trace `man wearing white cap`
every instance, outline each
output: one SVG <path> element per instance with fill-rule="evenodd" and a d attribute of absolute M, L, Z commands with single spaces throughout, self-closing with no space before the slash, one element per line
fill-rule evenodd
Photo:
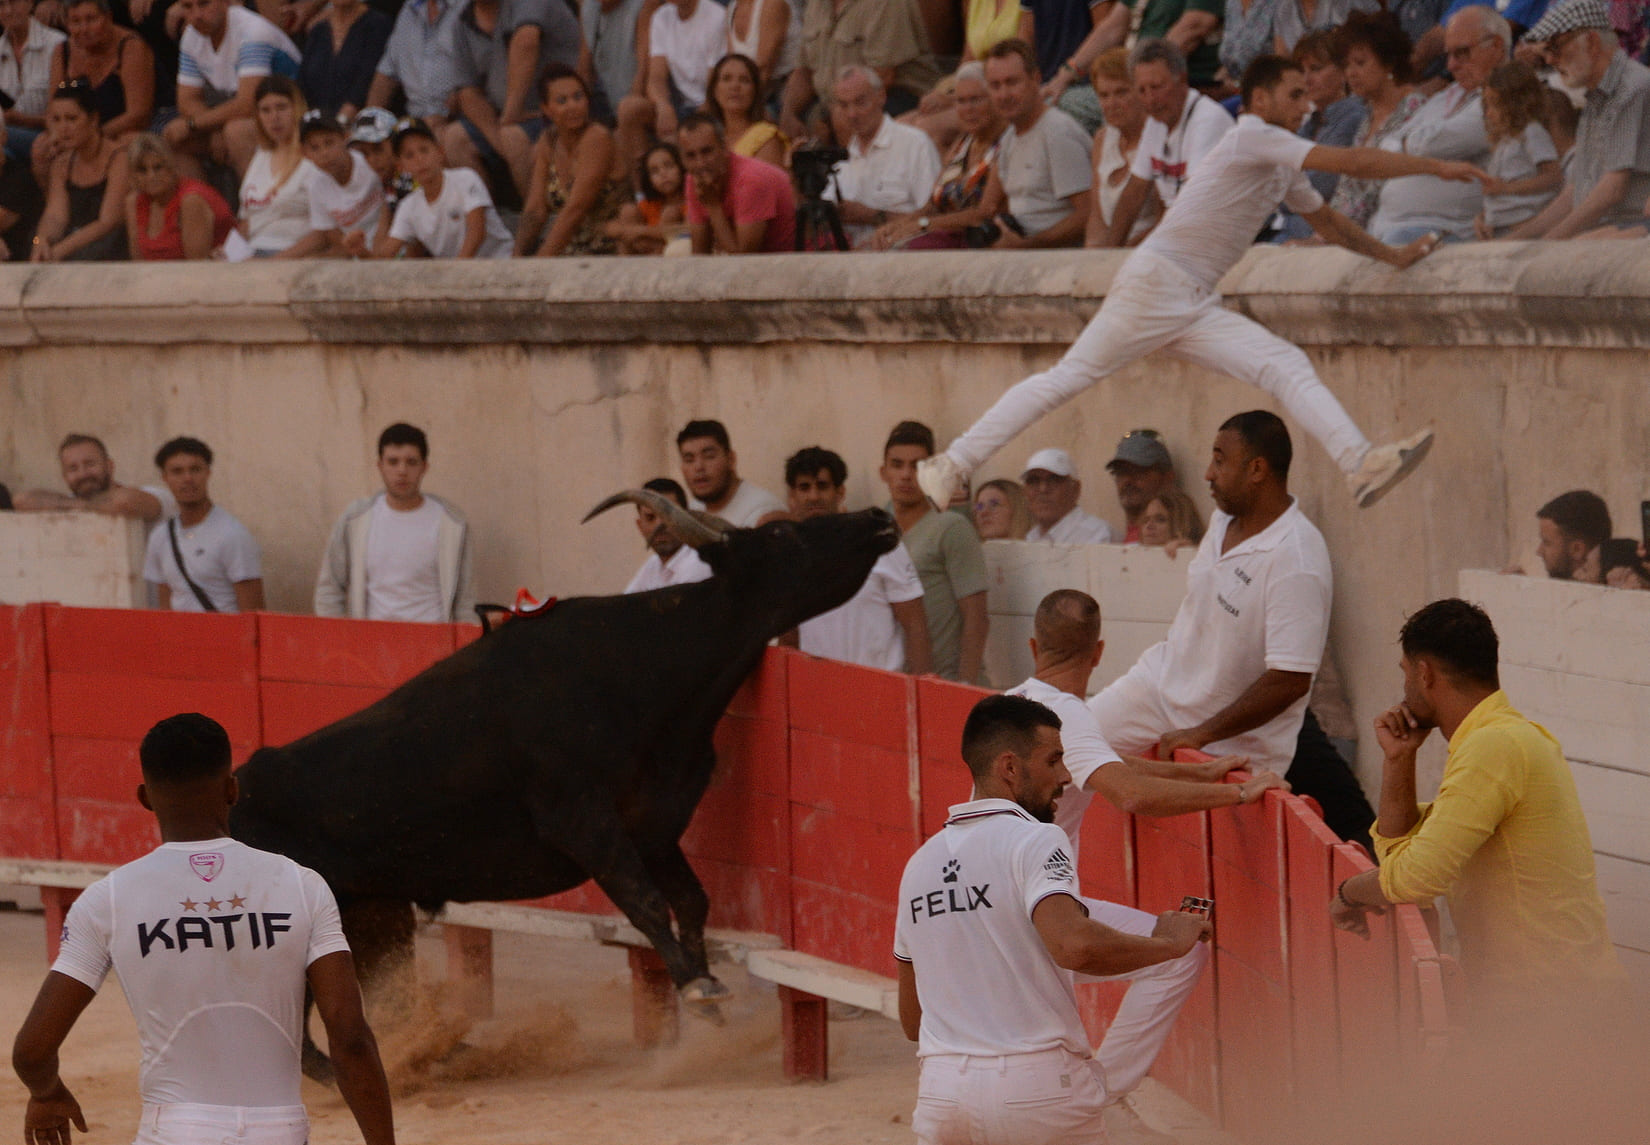
<path fill-rule="evenodd" d="M 1078 505 L 1082 484 L 1076 477 L 1074 464 L 1067 452 L 1054 448 L 1046 448 L 1037 452 L 1028 460 L 1021 478 L 1034 524 L 1027 534 L 1026 540 L 1065 544 L 1087 544 L 1108 543 L 1113 540 L 1113 531 L 1108 523 L 1083 511 Z"/>
<path fill-rule="evenodd" d="M 1629 58 L 1621 49 L 1604 0 L 1565 0 L 1552 6 L 1525 36 L 1525 42 L 1542 44 L 1545 57 L 1569 86 L 1586 90 L 1566 185 L 1544 211 L 1513 230 L 1508 237 L 1522 239 L 1568 239 L 1600 224 L 1613 228 L 1642 223 L 1646 201 L 1650 196 L 1650 69 Z"/>

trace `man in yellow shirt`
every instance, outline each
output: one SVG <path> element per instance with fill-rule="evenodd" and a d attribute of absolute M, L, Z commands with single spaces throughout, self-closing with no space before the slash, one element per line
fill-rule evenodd
<path fill-rule="evenodd" d="M 1367 935 L 1366 912 L 1398 903 L 1424 903 L 1446 895 L 1456 924 L 1476 1022 L 1548 1009 L 1558 1014 L 1607 999 L 1625 979 L 1606 930 L 1604 905 L 1597 889 L 1591 840 L 1568 764 L 1551 734 L 1516 711 L 1498 685 L 1498 640 L 1487 614 L 1465 601 L 1448 599 L 1432 603 L 1409 618 L 1400 635 L 1405 700 L 1378 717 L 1374 726 L 1385 756 L 1379 814 L 1373 836 L 1381 867 L 1344 881 L 1330 906 L 1337 927 Z M 1449 750 L 1438 795 L 1430 805 L 1416 803 L 1415 756 L 1435 726 L 1447 737 Z"/>

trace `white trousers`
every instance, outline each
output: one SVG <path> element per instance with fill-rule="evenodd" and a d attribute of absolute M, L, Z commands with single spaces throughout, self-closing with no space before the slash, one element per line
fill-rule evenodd
<path fill-rule="evenodd" d="M 1124 974 L 1102 977 L 1079 975 L 1079 981 L 1126 981 L 1131 983 L 1095 1055 L 1104 1071 L 1104 1084 L 1113 1101 L 1133 1091 L 1149 1071 L 1210 958 L 1208 943 L 1198 943 L 1184 956 Z M 1157 924 L 1157 915 L 1122 905 L 1083 897 L 1091 919 L 1114 929 L 1134 935 L 1149 936 Z"/>
<path fill-rule="evenodd" d="M 1056 365 L 1013 386 L 946 452 L 964 472 L 973 472 L 1019 433 L 1109 374 L 1156 351 L 1249 382 L 1280 400 L 1288 414 L 1323 446 L 1344 473 L 1356 472 L 1371 445 L 1316 374 L 1307 357 L 1296 347 L 1252 321 L 1222 307 L 1219 296 L 1164 259 L 1137 250 L 1119 272 L 1099 311 Z"/>
<path fill-rule="evenodd" d="M 1044 1051 L 1003 1056 L 935 1055 L 923 1058 L 913 1128 L 920 1145 L 1084 1145 L 1106 1141 L 1101 1118 L 1108 1096 L 1099 1063 L 1061 1048 Z"/>
<path fill-rule="evenodd" d="M 183 1103 L 144 1104 L 139 1130 L 133 1145 L 308 1145 L 308 1119 L 303 1105 L 281 1107 L 238 1107 Z"/>

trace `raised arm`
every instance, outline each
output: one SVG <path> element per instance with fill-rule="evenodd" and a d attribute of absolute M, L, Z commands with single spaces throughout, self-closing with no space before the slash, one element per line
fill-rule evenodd
<path fill-rule="evenodd" d="M 1213 932 L 1208 920 L 1182 911 L 1161 914 L 1151 936 L 1138 936 L 1115 930 L 1090 918 L 1076 899 L 1062 892 L 1045 897 L 1032 911 L 1032 920 L 1046 948 L 1057 965 L 1076 972 L 1099 976 L 1123 974 L 1185 955 Z"/>
<path fill-rule="evenodd" d="M 1376 148 L 1345 148 L 1316 145 L 1308 152 L 1302 165 L 1305 169 L 1349 176 L 1360 179 L 1381 180 L 1416 175 L 1428 175 L 1447 180 L 1464 182 L 1477 181 L 1481 184 L 1489 179 L 1488 174 L 1472 164 L 1462 161 L 1391 152 Z"/>
<path fill-rule="evenodd" d="M 1327 205 L 1302 216 L 1323 240 L 1403 269 L 1429 254 L 1439 243 L 1435 235 L 1424 235 L 1401 247 L 1394 247 L 1377 240 L 1359 225 Z"/>

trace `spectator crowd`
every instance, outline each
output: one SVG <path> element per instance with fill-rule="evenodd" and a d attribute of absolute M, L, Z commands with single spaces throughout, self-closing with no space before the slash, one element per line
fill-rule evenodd
<path fill-rule="evenodd" d="M 1441 0 L 1302 2 L 1295 0 L 1021 0 L 1019 5 L 872 0 L 270 0 L 244 6 L 227 0 L 5 0 L 0 3 L 0 100 L 5 130 L 0 199 L 4 255 L 16 260 L 576 255 L 753 252 L 835 248 L 834 222 L 854 250 L 1116 246 L 1139 243 L 1240 112 L 1239 82 L 1254 59 L 1279 52 L 1303 67 L 1311 106 L 1299 134 L 1325 146 L 1357 145 L 1474 163 L 1492 176 L 1483 186 L 1417 174 L 1383 183 L 1319 172 L 1312 180 L 1323 197 L 1384 242 L 1646 237 L 1650 158 L 1647 4 L 1535 0 L 1502 8 Z M 1315 242 L 1310 226 L 1283 210 L 1258 241 Z"/>

